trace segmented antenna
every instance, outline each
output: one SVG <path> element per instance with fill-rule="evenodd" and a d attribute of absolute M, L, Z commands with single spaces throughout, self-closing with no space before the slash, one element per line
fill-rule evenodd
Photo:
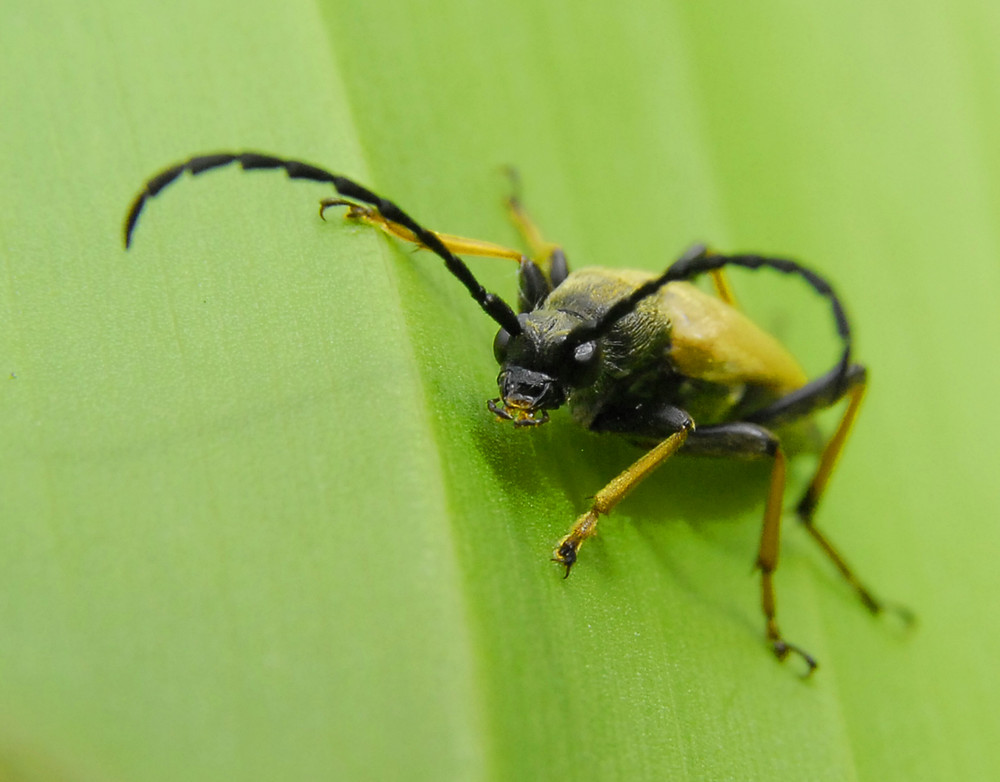
<path fill-rule="evenodd" d="M 195 175 L 237 162 L 246 171 L 261 169 L 284 169 L 289 178 L 331 184 L 341 196 L 365 203 L 377 209 L 385 218 L 410 230 L 423 245 L 443 259 L 447 268 L 467 289 L 486 314 L 512 335 L 521 334 L 521 327 L 513 310 L 498 296 L 485 290 L 478 282 L 465 263 L 447 249 L 434 233 L 424 228 L 394 203 L 381 197 L 354 181 L 308 163 L 255 152 L 230 153 L 225 152 L 196 156 L 168 168 L 151 178 L 133 201 L 125 219 L 123 234 L 125 249 L 129 248 L 140 216 L 147 202 L 187 171 Z"/>
<path fill-rule="evenodd" d="M 753 270 L 768 268 L 787 274 L 799 275 L 818 293 L 829 301 L 835 320 L 837 332 L 843 345 L 843 351 L 834 372 L 843 379 L 849 366 L 852 347 L 852 337 L 849 323 L 842 305 L 831 285 L 821 276 L 794 261 L 751 254 L 721 255 L 710 253 L 704 245 L 696 245 L 670 266 L 662 275 L 639 286 L 628 296 L 616 302 L 599 318 L 576 328 L 567 336 L 565 349 L 572 350 L 579 345 L 606 335 L 619 320 L 631 313 L 642 300 L 654 294 L 661 288 L 671 282 L 689 280 L 699 275 L 728 266 L 736 266 Z"/>

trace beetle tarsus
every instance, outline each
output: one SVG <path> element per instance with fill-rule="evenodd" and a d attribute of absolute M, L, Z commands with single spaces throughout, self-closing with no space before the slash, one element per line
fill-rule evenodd
<path fill-rule="evenodd" d="M 792 653 L 796 654 L 807 664 L 807 669 L 801 678 L 809 678 L 818 666 L 817 660 L 801 648 L 787 642 L 780 638 L 772 640 L 771 644 L 773 652 L 779 661 L 783 661 Z"/>
<path fill-rule="evenodd" d="M 346 218 L 356 218 L 371 210 L 347 199 L 332 197 L 320 200 L 319 216 L 325 221 L 325 211 L 330 208 L 341 206 L 348 207 L 348 210 L 345 215 Z"/>
<path fill-rule="evenodd" d="M 564 540 L 555 551 L 552 561 L 562 565 L 565 567 L 564 579 L 568 578 L 571 570 L 577 559 L 577 551 L 580 543 L 568 540 Z"/>

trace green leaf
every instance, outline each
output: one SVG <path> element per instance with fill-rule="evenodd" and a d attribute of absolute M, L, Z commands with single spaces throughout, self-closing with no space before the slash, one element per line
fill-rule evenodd
<path fill-rule="evenodd" d="M 830 5 L 482 3 L 181 3 L 5 4 L 0 30 L 0 660 L 0 779 L 83 779 L 993 779 L 999 774 L 1000 633 L 991 608 L 1000 589 L 996 446 L 998 239 L 998 12 L 974 0 L 918 10 L 908 3 Z M 575 264 L 662 269 L 692 241 L 801 258 L 831 278 L 847 302 L 873 385 L 818 520 L 877 593 L 917 611 L 916 631 L 870 617 L 789 515 L 777 585 L 782 630 L 822 663 L 809 682 L 773 660 L 764 643 L 755 557 L 767 467 L 677 459 L 607 518 L 569 580 L 548 559 L 552 547 L 599 487 L 640 453 L 629 443 L 581 432 L 564 413 L 534 432 L 494 423 L 483 402 L 495 394 L 492 325 L 433 255 L 410 252 L 369 229 L 315 216 L 327 189 L 272 173 L 214 172 L 179 182 L 149 203 L 128 255 L 121 249 L 121 218 L 145 177 L 194 153 L 257 148 L 318 163 L 372 186 L 433 228 L 510 244 L 518 241 L 502 210 L 504 163 L 519 166 L 532 214 Z M 765 273 L 733 277 L 742 304 L 820 373 L 837 353 L 826 307 L 799 284 Z M 516 278 L 510 263 L 477 259 L 471 264 L 485 286 L 513 298 Z M 796 462 L 791 492 L 799 491 L 814 462 Z"/>

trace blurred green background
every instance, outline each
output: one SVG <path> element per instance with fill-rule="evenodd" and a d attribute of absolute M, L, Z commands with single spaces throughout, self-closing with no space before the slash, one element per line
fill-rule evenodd
<path fill-rule="evenodd" d="M 1000 726 L 997 417 L 1000 172 L 1000 6 L 980 0 L 914 3 L 556 3 L 394 2 L 0 3 L 0 780 L 430 779 L 985 780 L 1000 777 Z M 588 496 L 638 454 L 629 444 L 579 431 L 564 414 L 538 431 L 516 432 L 491 420 L 483 401 L 495 395 L 492 326 L 432 255 L 410 253 L 367 229 L 317 219 L 316 201 L 330 192 L 271 173 L 220 172 L 177 185 L 151 204 L 128 255 L 121 250 L 120 223 L 128 203 L 148 175 L 194 153 L 247 147 L 310 160 L 363 181 L 438 229 L 515 244 L 502 208 L 504 163 L 520 167 L 531 212 L 576 263 L 662 269 L 691 241 L 802 258 L 832 279 L 847 302 L 872 380 L 867 404 L 818 519 L 878 593 L 913 607 L 921 621 L 913 633 L 869 616 L 789 516 L 777 586 L 783 631 L 818 657 L 822 668 L 805 684 L 764 647 L 754 560 L 767 468 L 695 461 L 671 463 L 605 522 L 567 582 L 547 557 Z M 742 303 L 819 373 L 837 354 L 826 307 L 793 281 L 762 274 L 733 276 Z M 512 264 L 474 260 L 482 283 L 512 299 L 516 284 Z M 805 458 L 794 468 L 793 493 L 812 467 Z"/>

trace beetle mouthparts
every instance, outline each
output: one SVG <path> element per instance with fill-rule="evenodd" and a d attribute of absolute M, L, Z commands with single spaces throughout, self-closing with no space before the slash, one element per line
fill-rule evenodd
<path fill-rule="evenodd" d="M 519 405 L 515 402 L 504 400 L 499 397 L 487 401 L 487 408 L 501 420 L 513 421 L 514 427 L 533 426 L 544 424 L 550 419 L 547 411 L 534 409 L 524 405 Z"/>

